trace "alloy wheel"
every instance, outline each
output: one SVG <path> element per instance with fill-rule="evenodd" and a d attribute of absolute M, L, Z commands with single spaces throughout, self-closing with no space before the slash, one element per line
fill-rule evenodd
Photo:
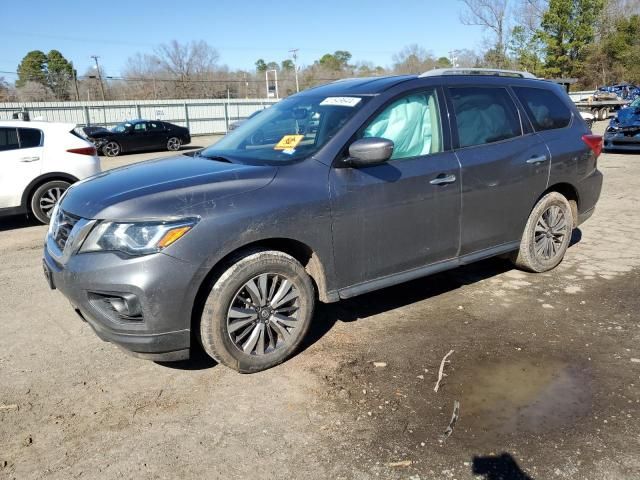
<path fill-rule="evenodd" d="M 177 138 L 173 137 L 168 140 L 167 145 L 167 149 L 172 151 L 176 151 L 179 150 L 181 143 L 179 139 Z"/>
<path fill-rule="evenodd" d="M 263 273 L 246 282 L 233 298 L 227 314 L 227 332 L 234 346 L 248 355 L 264 355 L 284 347 L 291 343 L 293 331 L 300 325 L 297 316 L 299 308 L 299 292 L 293 283 L 282 275 L 273 273 Z"/>
<path fill-rule="evenodd" d="M 39 204 L 40 208 L 45 215 L 50 218 L 53 210 L 55 206 L 58 202 L 66 189 L 55 187 L 45 191 L 39 199 Z"/>
<path fill-rule="evenodd" d="M 553 205 L 543 212 L 536 223 L 534 241 L 534 249 L 536 256 L 544 260 L 549 260 L 554 258 L 561 250 L 562 245 L 568 232 L 568 225 L 567 220 L 563 211 L 560 207 Z"/>
<path fill-rule="evenodd" d="M 120 146 L 115 142 L 109 142 L 103 147 L 103 151 L 106 156 L 113 157 L 117 156 L 120 152 Z"/>

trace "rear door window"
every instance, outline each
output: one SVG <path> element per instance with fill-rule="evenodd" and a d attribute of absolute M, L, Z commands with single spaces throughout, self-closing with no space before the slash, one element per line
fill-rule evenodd
<path fill-rule="evenodd" d="M 42 145 L 42 131 L 37 129 L 25 128 L 18 128 L 18 132 L 20 145 L 20 148 L 31 148 L 38 147 Z"/>
<path fill-rule="evenodd" d="M 522 135 L 521 124 L 517 109 L 509 93 L 505 88 L 497 87 L 453 87 L 449 90 L 455 114 L 460 146 L 461 148 L 470 146 L 488 144 L 505 140 Z"/>
<path fill-rule="evenodd" d="M 148 131 L 153 132 L 159 132 L 164 131 L 164 125 L 160 122 L 148 122 L 147 127 Z"/>
<path fill-rule="evenodd" d="M 536 131 L 549 130 L 563 128 L 569 125 L 572 116 L 570 110 L 561 98 L 552 91 L 547 89 L 526 87 L 513 87 L 514 92 L 522 104 Z"/>
<path fill-rule="evenodd" d="M 0 151 L 4 151 L 15 150 L 19 148 L 19 143 L 17 134 L 17 130 L 14 128 L 0 128 Z"/>

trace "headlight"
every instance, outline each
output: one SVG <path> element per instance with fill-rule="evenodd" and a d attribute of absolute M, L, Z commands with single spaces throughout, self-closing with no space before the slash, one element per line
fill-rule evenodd
<path fill-rule="evenodd" d="M 102 251 L 119 251 L 132 256 L 146 255 L 159 252 L 178 240 L 194 227 L 198 220 L 191 218 L 177 221 L 165 222 L 152 221 L 148 222 L 112 222 L 104 221 L 95 226 L 89 234 L 80 249 L 80 253 Z"/>

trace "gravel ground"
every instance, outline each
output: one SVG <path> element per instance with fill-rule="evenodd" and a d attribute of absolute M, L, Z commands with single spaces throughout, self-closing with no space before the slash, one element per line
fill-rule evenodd
<path fill-rule="evenodd" d="M 97 338 L 87 325 L 78 320 L 61 294 L 47 290 L 41 271 L 41 250 L 45 227 L 33 226 L 20 217 L 0 220 L 0 464 L 0 478 L 252 478 L 533 479 L 640 479 L 640 295 L 640 211 L 640 155 L 606 153 L 598 163 L 605 175 L 604 191 L 595 215 L 577 231 L 565 261 L 554 271 L 541 275 L 522 273 L 500 259 L 491 260 L 320 308 L 309 340 L 300 354 L 281 366 L 259 374 L 240 375 L 201 356 L 185 363 L 161 364 L 135 359 Z M 105 169 L 158 155 L 143 153 L 104 161 Z M 441 360 L 452 349 L 439 392 L 433 392 Z M 459 417 L 450 436 L 444 435 L 458 401 Z M 193 144 L 209 144 L 197 137 Z"/>

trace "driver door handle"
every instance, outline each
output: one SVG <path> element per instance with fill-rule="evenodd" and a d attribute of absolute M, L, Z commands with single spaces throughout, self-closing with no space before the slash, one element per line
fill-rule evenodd
<path fill-rule="evenodd" d="M 456 176 L 452 174 L 448 175 L 442 174 L 435 178 L 430 181 L 430 184 L 435 185 L 441 185 L 445 184 L 454 183 L 456 180 Z"/>
<path fill-rule="evenodd" d="M 534 156 L 530 158 L 525 162 L 528 164 L 537 164 L 545 162 L 547 159 L 546 155 L 541 155 L 539 156 Z"/>
<path fill-rule="evenodd" d="M 24 163 L 37 161 L 41 159 L 40 158 L 39 156 L 34 156 L 30 157 L 24 157 L 20 158 L 20 162 L 24 162 Z"/>

